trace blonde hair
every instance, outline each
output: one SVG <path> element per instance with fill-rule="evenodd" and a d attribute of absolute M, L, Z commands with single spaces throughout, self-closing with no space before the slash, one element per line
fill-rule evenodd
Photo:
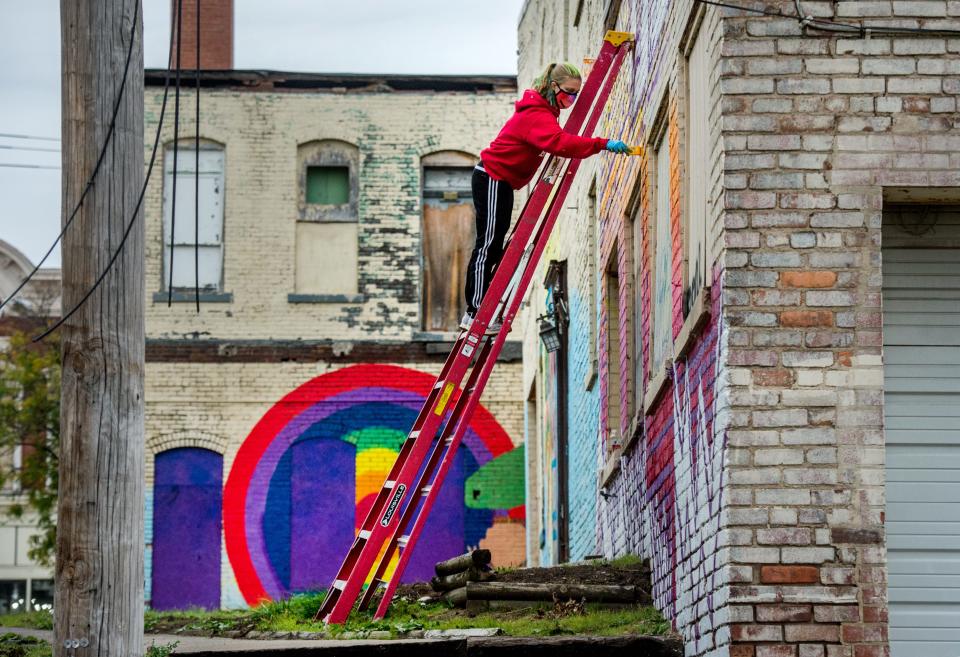
<path fill-rule="evenodd" d="M 539 76 L 533 82 L 533 88 L 553 106 L 558 107 L 555 91 L 552 86 L 553 81 L 560 84 L 570 79 L 582 80 L 581 73 L 577 67 L 567 62 L 559 63 L 554 62 L 549 64 Z"/>

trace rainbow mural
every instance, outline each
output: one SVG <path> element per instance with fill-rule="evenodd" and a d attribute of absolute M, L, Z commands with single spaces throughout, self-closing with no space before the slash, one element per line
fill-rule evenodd
<path fill-rule="evenodd" d="M 223 523 L 225 548 L 241 593 L 247 604 L 286 597 L 295 592 L 328 586 L 398 453 L 399 448 L 436 378 L 431 374 L 392 365 L 363 364 L 332 371 L 308 381 L 274 404 L 254 427 L 238 451 L 223 491 Z M 524 493 L 522 448 L 517 448 L 489 411 L 479 405 L 403 577 L 404 582 L 430 578 L 435 561 L 459 554 L 469 547 L 496 543 L 495 558 L 501 563 L 522 563 L 525 550 L 522 538 Z M 519 536 L 511 552 L 503 536 Z M 504 533 L 503 525 L 512 524 L 518 531 Z"/>

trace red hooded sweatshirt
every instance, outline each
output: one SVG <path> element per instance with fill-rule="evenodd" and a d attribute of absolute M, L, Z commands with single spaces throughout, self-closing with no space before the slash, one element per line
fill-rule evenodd
<path fill-rule="evenodd" d="M 493 178 L 507 182 L 514 189 L 520 189 L 530 181 L 538 169 L 545 152 L 568 158 L 585 158 L 604 150 L 608 140 L 603 138 L 587 138 L 563 132 L 558 122 L 560 110 L 554 107 L 535 90 L 529 88 L 516 104 L 515 114 L 509 119 L 489 147 L 480 152 L 485 171 Z"/>

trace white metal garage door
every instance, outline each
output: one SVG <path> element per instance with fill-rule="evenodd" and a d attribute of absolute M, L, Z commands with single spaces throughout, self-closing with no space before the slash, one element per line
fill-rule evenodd
<path fill-rule="evenodd" d="M 889 574 L 890 638 L 892 657 L 960 657 L 960 249 L 884 248 L 883 252 L 883 284 L 887 503 L 886 524 Z M 950 243 L 927 234 L 930 244 L 944 245 Z"/>

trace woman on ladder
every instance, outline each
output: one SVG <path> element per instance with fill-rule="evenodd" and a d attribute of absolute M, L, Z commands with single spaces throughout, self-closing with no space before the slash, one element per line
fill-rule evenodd
<path fill-rule="evenodd" d="M 582 85 L 582 77 L 579 70 L 570 63 L 550 63 L 516 104 L 514 113 L 488 148 L 482 151 L 472 176 L 472 193 L 476 214 L 476 241 L 467 270 L 465 286 L 466 311 L 459 328 L 468 330 L 492 277 L 492 272 L 503 256 L 503 242 L 511 222 L 514 190 L 522 188 L 532 179 L 546 153 L 568 158 L 585 158 L 605 150 L 620 154 L 629 154 L 630 148 L 623 141 L 583 137 L 563 132 L 558 121 L 560 111 L 573 106 Z M 494 319 L 485 332 L 492 334 L 499 331 L 500 323 Z"/>

